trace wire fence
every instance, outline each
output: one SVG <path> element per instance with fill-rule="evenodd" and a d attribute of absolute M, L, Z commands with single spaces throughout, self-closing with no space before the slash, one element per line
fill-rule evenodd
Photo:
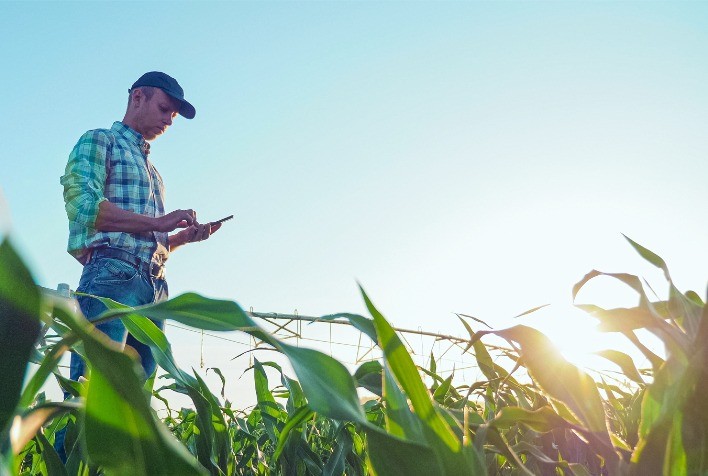
<path fill-rule="evenodd" d="M 255 311 L 251 308 L 247 313 L 259 323 L 267 332 L 294 345 L 316 349 L 335 358 L 352 371 L 365 362 L 382 359 L 382 350 L 364 334 L 351 325 L 349 321 L 341 317 L 324 319 L 320 317 L 301 315 L 296 311 L 290 314 Z M 198 367 L 207 374 L 210 368 L 219 368 L 225 374 L 229 373 L 241 389 L 248 378 L 241 379 L 253 365 L 255 356 L 260 352 L 271 350 L 269 346 L 249 335 L 238 331 L 220 333 L 204 331 L 168 321 L 165 329 L 173 344 L 175 355 L 189 365 Z M 434 373 L 443 378 L 453 375 L 453 385 L 471 384 L 483 378 L 474 356 L 468 349 L 469 337 L 458 336 L 430 331 L 421 328 L 413 329 L 394 327 L 416 365 L 425 369 L 434 369 Z M 72 300 L 69 285 L 60 284 L 56 290 L 42 288 L 47 292 Z M 288 361 L 274 354 L 272 360 L 280 362 L 284 369 L 289 367 Z M 488 346 L 502 356 L 507 348 Z M 212 376 L 211 385 L 225 385 Z M 68 365 L 61 364 L 61 368 L 68 369 Z"/>

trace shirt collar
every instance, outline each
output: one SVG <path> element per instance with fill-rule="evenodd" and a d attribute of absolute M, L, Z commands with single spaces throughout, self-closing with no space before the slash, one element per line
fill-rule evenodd
<path fill-rule="evenodd" d="M 145 155 L 149 154 L 150 145 L 147 141 L 146 142 L 141 134 L 119 121 L 115 121 L 111 129 L 116 133 L 122 135 L 125 139 L 134 144 L 143 151 Z"/>

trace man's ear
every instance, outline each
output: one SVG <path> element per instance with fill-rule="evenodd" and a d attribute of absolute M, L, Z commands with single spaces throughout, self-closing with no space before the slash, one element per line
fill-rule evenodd
<path fill-rule="evenodd" d="M 137 88 L 131 92 L 131 105 L 133 108 L 137 108 L 143 102 L 144 102 L 145 97 L 142 91 L 138 88 Z"/>

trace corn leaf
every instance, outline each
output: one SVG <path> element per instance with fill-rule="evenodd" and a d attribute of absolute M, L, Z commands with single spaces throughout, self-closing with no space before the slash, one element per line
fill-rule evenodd
<path fill-rule="evenodd" d="M 490 423 L 496 427 L 502 429 L 508 428 L 518 423 L 522 423 L 535 431 L 543 433 L 550 431 L 557 428 L 569 428 L 571 425 L 548 406 L 545 406 L 534 411 L 530 411 L 520 407 L 507 407 L 501 408 L 498 414 Z"/>
<path fill-rule="evenodd" d="M 477 452 L 469 446 L 465 451 L 442 415 L 438 413 L 412 359 L 390 325 L 375 307 L 361 287 L 360 289 L 368 309 L 374 320 L 379 341 L 379 345 L 383 350 L 386 361 L 397 381 L 410 400 L 416 415 L 421 420 L 423 433 L 437 458 L 444 474 L 458 474 L 462 472 L 469 472 L 473 474 L 485 474 L 486 471 Z"/>
<path fill-rule="evenodd" d="M 207 298 L 195 293 L 186 293 L 163 302 L 133 308 L 125 307 L 109 309 L 100 316 L 100 321 L 113 317 L 120 317 L 133 311 L 140 315 L 153 319 L 162 320 L 173 320 L 189 326 L 201 329 L 215 331 L 223 331 L 242 330 L 250 328 L 257 328 L 249 316 L 241 308 L 238 304 L 232 301 Z M 100 299 L 105 303 L 105 299 Z"/>
<path fill-rule="evenodd" d="M 596 450 L 613 465 L 619 460 L 613 449 L 606 425 L 603 405 L 597 386 L 589 376 L 567 361 L 553 345 L 547 337 L 537 330 L 526 326 L 518 325 L 507 329 L 498 331 L 481 331 L 476 334 L 480 337 L 487 334 L 495 334 L 519 344 L 524 364 L 538 386 L 551 397 L 563 403 L 581 423 L 595 441 Z"/>
<path fill-rule="evenodd" d="M 40 334 L 41 325 L 39 317 L 40 313 L 40 294 L 29 272 L 7 239 L 0 244 L 0 347 L 3 353 L 0 363 L 0 373 L 2 380 L 0 387 L 0 452 L 5 449 L 6 435 L 15 413 L 16 407 L 20 399 L 22 387 L 29 361 L 34 345 Z"/>
<path fill-rule="evenodd" d="M 594 353 L 618 365 L 626 377 L 641 385 L 646 384 L 639 373 L 631 357 L 623 352 L 611 349 L 607 349 Z"/>
<path fill-rule="evenodd" d="M 175 439 L 153 413 L 142 387 L 141 370 L 135 353 L 129 349 L 123 351 L 73 310 L 67 303 L 56 302 L 54 313 L 82 339 L 91 370 L 91 374 L 86 392 L 85 414 L 82 420 L 87 452 L 91 461 L 118 475 L 185 474 L 205 474 L 204 469 L 196 462 L 183 445 Z"/>

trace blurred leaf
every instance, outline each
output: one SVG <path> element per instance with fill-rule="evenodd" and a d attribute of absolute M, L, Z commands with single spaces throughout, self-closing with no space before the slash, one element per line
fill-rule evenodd
<path fill-rule="evenodd" d="M 4 355 L 0 359 L 0 373 L 2 380 L 0 387 L 0 450 L 3 449 L 4 433 L 8 431 L 20 397 L 22 386 L 31 354 L 35 343 L 40 334 L 41 324 L 39 319 L 40 311 L 40 294 L 29 272 L 6 238 L 0 245 L 0 346 Z"/>
<path fill-rule="evenodd" d="M 137 361 L 137 355 L 130 357 L 135 352 L 126 348 L 125 352 L 81 317 L 73 315 L 74 310 L 64 303 L 53 310 L 83 341 L 91 372 L 88 385 L 83 423 L 87 452 L 94 463 L 104 467 L 113 474 L 124 475 L 193 474 L 204 474 L 204 469 L 199 466 L 183 445 L 176 440 L 156 417 L 150 407 L 139 377 L 141 369 Z"/>
<path fill-rule="evenodd" d="M 41 362 L 40 366 L 32 376 L 29 382 L 23 390 L 19 403 L 20 408 L 25 408 L 30 405 L 41 388 L 57 366 L 60 360 L 65 353 L 78 339 L 74 334 L 61 339 L 61 341 L 54 345 L 44 357 Z"/>
<path fill-rule="evenodd" d="M 81 402 L 76 400 L 61 402 L 48 402 L 37 406 L 29 410 L 17 420 L 18 427 L 13 432 L 11 443 L 15 454 L 19 454 L 28 442 L 35 437 L 39 429 L 49 421 L 58 415 L 67 411 L 74 411 L 81 408 Z"/>
<path fill-rule="evenodd" d="M 41 431 L 36 434 L 36 441 L 40 444 L 43 458 L 46 466 L 48 476 L 68 476 L 68 474 L 65 467 L 56 451 Z"/>
<path fill-rule="evenodd" d="M 577 463 L 570 463 L 569 462 L 568 467 L 573 475 L 574 476 L 593 476 L 584 465 Z"/>
<path fill-rule="evenodd" d="M 425 476 L 430 475 L 441 475 L 445 474 L 432 450 L 427 446 L 401 439 L 373 427 L 366 427 L 368 457 L 371 462 L 377 476 L 386 476 L 417 475 Z M 480 475 L 487 473 L 467 473 L 471 474 Z M 461 472 L 457 474 L 466 474 Z"/>

